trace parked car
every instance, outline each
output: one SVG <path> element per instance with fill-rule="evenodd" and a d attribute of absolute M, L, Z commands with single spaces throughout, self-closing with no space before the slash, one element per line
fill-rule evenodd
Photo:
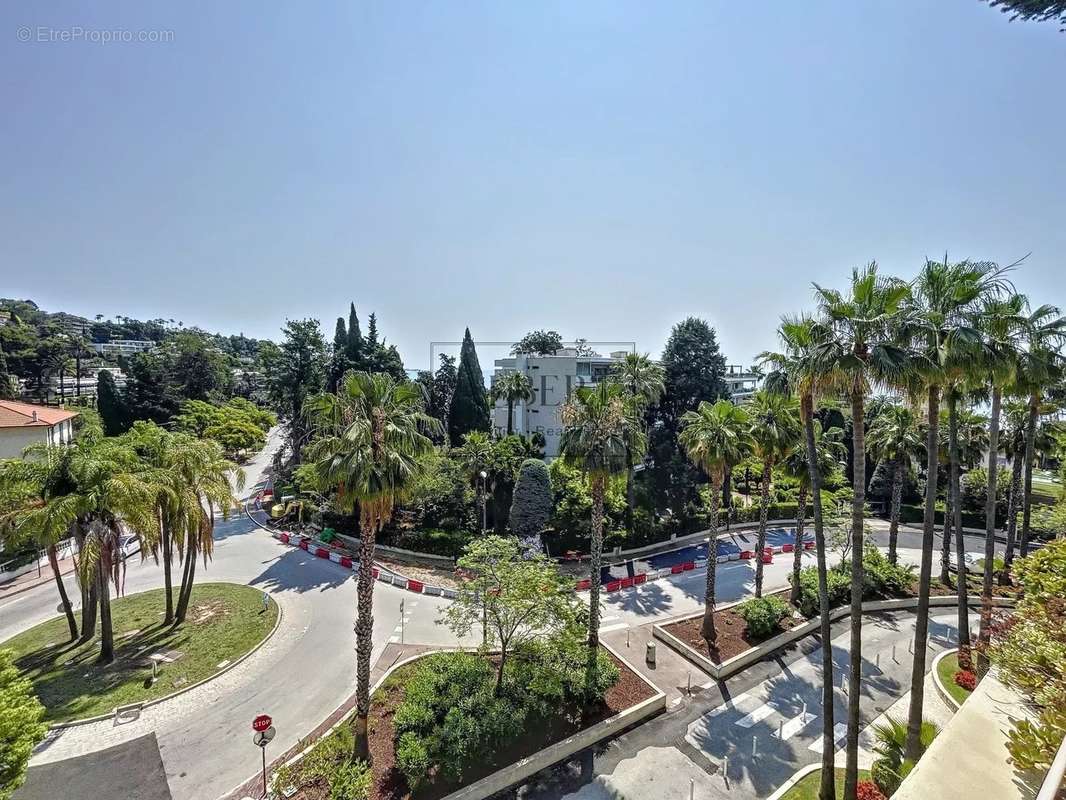
<path fill-rule="evenodd" d="M 125 534 L 120 538 L 119 549 L 121 556 L 124 560 L 130 556 L 141 551 L 141 543 L 139 535 L 135 534 Z"/>

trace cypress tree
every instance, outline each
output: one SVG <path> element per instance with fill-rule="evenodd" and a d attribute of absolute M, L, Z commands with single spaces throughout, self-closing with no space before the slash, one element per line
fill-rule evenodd
<path fill-rule="evenodd" d="M 4 354 L 2 346 L 0 346 L 0 399 L 14 399 L 14 395 L 13 382 L 7 368 L 6 356 Z"/>
<path fill-rule="evenodd" d="M 342 377 L 349 367 L 347 355 L 348 337 L 343 317 L 337 317 L 328 385 L 328 391 L 335 391 Z"/>
<path fill-rule="evenodd" d="M 102 370 L 98 373 L 97 394 L 97 409 L 100 415 L 105 435 L 110 436 L 116 436 L 126 431 L 129 426 L 129 414 L 124 400 L 120 394 L 110 371 Z"/>
<path fill-rule="evenodd" d="M 528 459 L 522 462 L 517 481 L 515 485 L 510 513 L 510 526 L 513 533 L 525 542 L 536 543 L 539 550 L 539 536 L 548 524 L 552 511 L 552 491 L 549 470 L 542 461 L 535 459 Z"/>
<path fill-rule="evenodd" d="M 348 326 L 346 355 L 349 369 L 365 370 L 366 366 L 364 362 L 364 343 L 356 310 L 353 301 L 350 306 Z"/>
<path fill-rule="evenodd" d="M 376 318 L 376 314 L 372 312 L 369 317 L 368 326 L 368 331 L 365 342 L 366 346 L 366 350 L 369 354 L 373 354 L 377 348 L 378 344 L 378 336 Z"/>
<path fill-rule="evenodd" d="M 461 445 L 462 435 L 472 431 L 489 431 L 489 406 L 483 376 L 469 329 L 467 327 L 461 349 L 455 392 L 452 398 L 449 414 L 449 436 L 452 446 Z"/>

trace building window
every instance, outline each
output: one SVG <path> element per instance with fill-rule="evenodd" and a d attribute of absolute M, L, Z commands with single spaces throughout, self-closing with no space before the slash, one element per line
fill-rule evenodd
<path fill-rule="evenodd" d="M 591 377 L 591 364 L 588 362 L 578 362 L 576 365 L 576 374 L 580 377 Z"/>

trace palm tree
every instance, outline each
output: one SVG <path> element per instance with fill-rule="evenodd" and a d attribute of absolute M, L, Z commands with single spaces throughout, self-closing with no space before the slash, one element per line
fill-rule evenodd
<path fill-rule="evenodd" d="M 861 612 L 864 576 L 862 563 L 865 495 L 865 399 L 872 382 L 901 383 L 911 367 L 909 356 L 893 339 L 893 327 L 910 293 L 909 287 L 904 282 L 878 274 L 876 264 L 872 263 L 863 269 L 854 269 L 848 294 L 814 285 L 821 319 L 814 337 L 816 343 L 812 355 L 814 372 L 830 381 L 848 397 L 851 407 L 853 463 L 853 492 L 851 538 L 851 558 L 850 649 L 847 735 L 844 800 L 855 800 L 858 775 L 859 706 L 862 662 L 861 651 Z"/>
<path fill-rule="evenodd" d="M 1028 555 L 1031 514 L 1032 484 L 1032 472 L 1035 453 L 1036 428 L 1045 391 L 1060 380 L 1064 371 L 1063 358 L 1057 349 L 1066 339 L 1066 317 L 1060 316 L 1059 308 L 1049 305 L 1043 305 L 1028 315 L 1025 324 L 1026 347 L 1020 358 L 1018 366 L 1018 388 L 1028 396 L 1028 413 L 1025 437 L 1022 519 L 1020 549 L 1022 558 Z"/>
<path fill-rule="evenodd" d="M 904 333 L 917 349 L 917 377 L 911 388 L 916 392 L 923 389 L 927 396 L 927 480 L 923 526 L 923 539 L 909 713 L 907 755 L 916 760 L 922 751 L 920 741 L 926 662 L 938 457 L 940 403 L 942 387 L 951 387 L 956 376 L 973 362 L 968 358 L 981 343 L 980 331 L 975 327 L 972 314 L 982 302 L 1010 288 L 1003 278 L 1004 270 L 991 263 L 966 261 L 951 264 L 946 255 L 943 262 L 927 261 L 913 284 L 913 300 L 909 307 Z M 949 448 L 956 456 L 952 461 L 957 471 L 958 462 L 954 431 Z M 954 406 L 953 393 L 949 393 L 949 403 Z M 960 572 L 959 583 L 965 584 L 964 575 Z"/>
<path fill-rule="evenodd" d="M 992 299 L 986 302 L 981 317 L 985 340 L 979 361 L 980 373 L 991 390 L 991 406 L 988 441 L 985 547 L 977 667 L 981 676 L 988 670 L 987 647 L 990 637 L 995 546 L 995 520 L 999 441 L 1000 412 L 1003 390 L 1009 387 L 1014 378 L 1020 346 L 1020 333 L 1024 330 L 1026 299 L 1023 295 L 1013 294 L 1002 300 Z"/>
<path fill-rule="evenodd" d="M 360 532 L 356 633 L 357 679 L 354 757 L 370 760 L 367 733 L 370 698 L 370 677 L 373 625 L 373 568 L 376 533 L 391 519 L 395 505 L 404 498 L 423 469 L 423 459 L 434 450 L 428 434 L 440 432 L 440 422 L 423 412 L 421 391 L 415 383 L 398 383 L 388 375 L 351 371 L 342 378 L 336 394 L 321 394 L 307 400 L 305 412 L 317 437 L 309 446 L 321 483 L 337 487 L 337 505 L 351 512 L 358 512 Z"/>
<path fill-rule="evenodd" d="M 237 502 L 229 477 L 234 476 L 238 490 L 244 487 L 244 473 L 234 463 L 224 458 L 222 447 L 209 439 L 188 443 L 176 451 L 166 479 L 174 488 L 175 496 L 186 498 L 175 502 L 184 509 L 177 519 L 184 522 L 184 531 L 180 526 L 175 531 L 184 542 L 184 567 L 174 618 L 174 626 L 180 625 L 185 621 L 194 583 L 197 558 L 202 556 L 205 566 L 213 554 L 215 508 L 227 519 Z"/>
<path fill-rule="evenodd" d="M 716 555 L 718 507 L 726 471 L 749 454 L 752 448 L 749 417 L 746 411 L 726 400 L 720 400 L 713 404 L 702 400 L 697 408 L 682 415 L 679 442 L 691 460 L 707 474 L 711 484 L 709 496 L 710 508 L 709 518 L 710 528 L 704 615 L 701 632 L 708 645 L 713 647 L 717 637 L 714 619 L 716 596 Z"/>
<path fill-rule="evenodd" d="M 487 528 L 486 506 L 487 502 L 486 484 L 490 465 L 492 461 L 492 442 L 484 431 L 472 431 L 463 435 L 462 444 L 452 450 L 452 454 L 459 460 L 468 479 L 475 488 L 477 503 L 481 517 L 482 534 Z"/>
<path fill-rule="evenodd" d="M 561 417 L 564 427 L 559 448 L 565 463 L 577 467 L 585 473 L 589 482 L 592 501 L 591 520 L 590 605 L 589 630 L 590 665 L 594 663 L 599 644 L 599 603 L 603 534 L 604 501 L 607 479 L 626 470 L 626 440 L 643 445 L 643 437 L 633 404 L 627 401 L 620 385 L 608 381 L 602 381 L 595 386 L 576 389 L 562 406 Z"/>
<path fill-rule="evenodd" d="M 763 571 L 763 555 L 765 544 L 770 485 L 773 467 L 791 453 L 800 442 L 801 430 L 798 415 L 798 404 L 791 396 L 773 392 L 760 391 L 755 393 L 748 408 L 751 427 L 750 434 L 753 444 L 753 454 L 762 462 L 760 512 L 756 554 L 755 597 L 762 597 Z"/>
<path fill-rule="evenodd" d="M 516 371 L 509 371 L 497 378 L 490 392 L 490 399 L 494 402 L 501 399 L 507 403 L 507 436 L 513 435 L 513 415 L 515 402 L 532 402 L 534 395 L 532 382 L 524 373 Z"/>
<path fill-rule="evenodd" d="M 628 353 L 620 363 L 616 364 L 610 379 L 622 386 L 625 395 L 635 406 L 638 413 L 642 415 L 647 408 L 658 403 L 665 390 L 665 372 L 661 366 L 651 360 L 648 354 Z M 633 443 L 627 442 L 626 499 L 625 525 L 628 532 L 633 533 L 634 489 L 634 468 L 638 454 L 634 451 Z M 641 424 L 639 431 L 646 437 L 646 426 Z"/>
<path fill-rule="evenodd" d="M 922 439 L 914 412 L 905 405 L 896 403 L 886 408 L 883 413 L 874 420 L 867 434 L 870 448 L 882 460 L 892 468 L 892 480 L 888 558 L 892 564 L 897 563 L 897 546 L 900 509 L 904 476 L 911 467 L 911 462 L 922 447 Z"/>
<path fill-rule="evenodd" d="M 1000 577 L 1000 584 L 1005 585 L 1008 581 L 1014 556 L 1019 512 L 1022 502 L 1022 476 L 1026 446 L 1026 434 L 1028 414 L 1028 403 L 1022 400 L 1012 399 L 1004 403 L 1003 414 L 1005 422 L 1005 433 L 1000 442 L 1002 451 L 1011 461 L 1011 482 L 1008 498 L 1007 523 L 1007 538 L 1004 556 L 1004 567 Z"/>
<path fill-rule="evenodd" d="M 812 318 L 806 315 L 784 317 L 777 332 L 784 352 L 764 352 L 758 360 L 771 368 L 763 382 L 767 390 L 798 395 L 800 415 L 804 427 L 806 456 L 811 490 L 815 533 L 819 599 L 822 675 L 833 676 L 833 663 L 831 624 L 829 613 L 828 580 L 826 550 L 821 501 L 822 468 L 816 457 L 819 451 L 814 413 L 816 395 L 834 376 L 820 374 L 813 358 L 817 342 L 816 336 L 827 332 L 824 326 L 816 325 Z M 835 782 L 834 681 L 822 680 L 822 765 L 818 800 L 836 800 Z"/>
<path fill-rule="evenodd" d="M 794 605 L 798 605 L 800 598 L 800 576 L 802 561 L 806 505 L 811 486 L 811 474 L 806 442 L 801 446 L 796 448 L 780 463 L 788 476 L 798 481 L 796 529 L 796 544 L 793 559 L 791 601 Z M 841 467 L 846 458 L 846 448 L 843 442 L 843 430 L 835 427 L 823 431 L 820 421 L 813 420 L 816 468 L 819 476 L 829 474 Z"/>

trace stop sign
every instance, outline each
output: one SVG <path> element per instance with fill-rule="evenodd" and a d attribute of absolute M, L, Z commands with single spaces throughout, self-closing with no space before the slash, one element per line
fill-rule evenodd
<path fill-rule="evenodd" d="M 268 715 L 263 714 L 256 717 L 253 721 L 252 726 L 254 731 L 259 732 L 265 731 L 272 726 L 272 718 Z"/>

